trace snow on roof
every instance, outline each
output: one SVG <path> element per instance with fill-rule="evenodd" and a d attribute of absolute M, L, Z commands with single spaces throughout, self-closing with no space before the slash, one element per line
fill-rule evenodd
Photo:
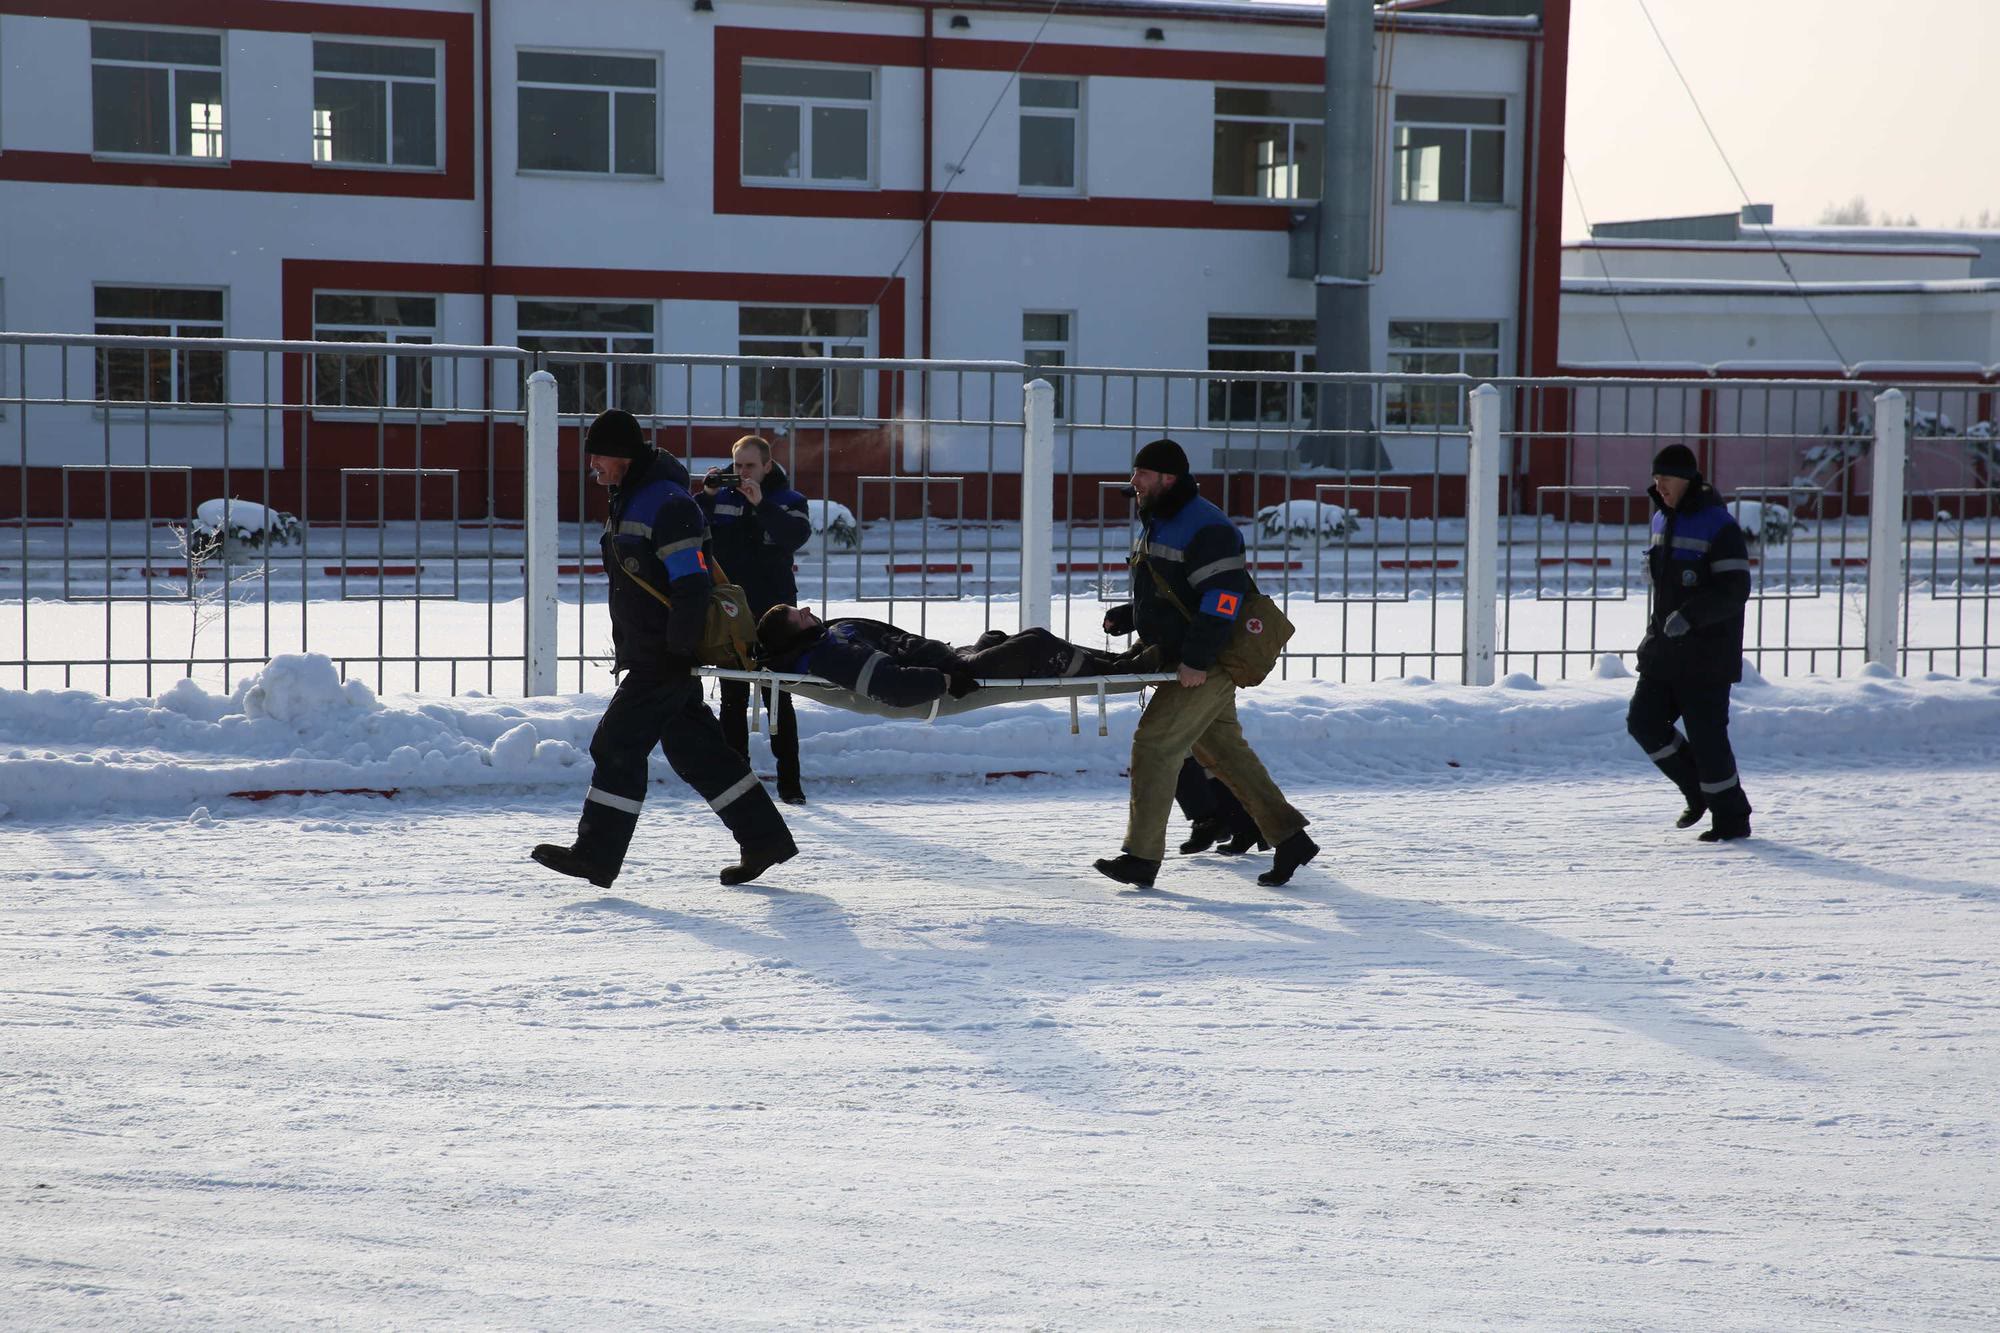
<path fill-rule="evenodd" d="M 1177 16 L 1198 19 L 1245 19 L 1272 22 L 1293 22 L 1323 27 L 1327 4 L 1303 0 L 1080 0 L 1067 7 L 1071 12 L 1098 13 L 1124 11 L 1155 16 Z M 1401 31 L 1458 32 L 1469 35 L 1534 33 L 1542 28 L 1535 17 L 1413 11 L 1376 10 L 1375 21 L 1378 27 L 1392 26 Z M 962 0 L 961 8 L 975 11 L 981 9 L 1034 10 L 1037 6 L 1023 0 Z"/>
<path fill-rule="evenodd" d="M 1857 241 L 1790 240 L 1776 234 L 1771 242 L 1760 236 L 1731 241 L 1657 238 L 1595 237 L 1564 242 L 1564 250 L 1693 251 L 1728 253 L 1769 254 L 1775 250 L 1786 253 L 1860 254 L 1911 257 L 1915 254 L 1970 258 L 1977 258 L 1982 252 L 1979 246 L 1969 244 L 1940 242 L 1920 246 Z"/>
<path fill-rule="evenodd" d="M 1689 278 L 1654 279 L 1590 276 L 1564 276 L 1560 288 L 1566 294 L 1601 296 L 1715 295 L 1767 296 L 1812 297 L 1832 296 L 1933 295 L 1974 295 L 2000 291 L 2000 279 L 1987 278 L 1910 280 L 1787 281 Z"/>

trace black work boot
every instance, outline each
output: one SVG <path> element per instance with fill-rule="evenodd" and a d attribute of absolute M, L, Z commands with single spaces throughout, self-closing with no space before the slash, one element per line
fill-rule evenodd
<path fill-rule="evenodd" d="M 733 886 L 755 881 L 774 866 L 793 858 L 799 852 L 795 843 L 787 836 L 783 841 L 743 847 L 740 851 L 738 864 L 722 868 L 719 875 L 720 883 Z"/>
<path fill-rule="evenodd" d="M 1178 847 L 1181 855 L 1192 855 L 1207 851 L 1225 837 L 1229 832 L 1228 822 L 1218 817 L 1196 819 L 1191 826 L 1189 838 Z"/>
<path fill-rule="evenodd" d="M 1676 828 L 1686 829 L 1699 822 L 1709 811 L 1706 802 L 1698 797 L 1689 797 L 1685 809 L 1676 820 Z"/>
<path fill-rule="evenodd" d="M 1698 840 L 1705 842 L 1719 842 L 1749 838 L 1752 834 L 1749 818 L 1745 816 L 1738 822 L 1724 822 L 1719 819 L 1708 829 L 1698 835 Z"/>
<path fill-rule="evenodd" d="M 1312 860 L 1320 849 L 1307 833 L 1302 830 L 1279 842 L 1275 850 L 1273 867 L 1258 877 L 1258 884 L 1269 887 L 1282 886 L 1288 882 L 1296 870 Z"/>
<path fill-rule="evenodd" d="M 803 791 L 800 776 L 796 773 L 779 772 L 777 786 L 778 797 L 781 802 L 796 805 L 806 804 L 806 797 Z"/>
<path fill-rule="evenodd" d="M 618 873 L 616 869 L 605 869 L 570 847 L 553 844 L 539 844 L 532 850 L 531 856 L 534 861 L 561 874 L 587 880 L 596 887 L 605 888 L 611 887 Z"/>
<path fill-rule="evenodd" d="M 1219 854 L 1229 856 L 1241 855 L 1254 847 L 1258 850 L 1269 850 L 1269 842 L 1255 831 L 1238 831 L 1215 849 Z"/>
<path fill-rule="evenodd" d="M 1161 862 L 1122 853 L 1115 858 L 1098 859 L 1094 864 L 1096 870 L 1110 879 L 1140 888 L 1152 888 Z"/>

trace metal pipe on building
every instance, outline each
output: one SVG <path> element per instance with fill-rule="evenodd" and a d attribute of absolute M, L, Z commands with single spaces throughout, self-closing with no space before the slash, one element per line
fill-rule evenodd
<path fill-rule="evenodd" d="M 1316 368 L 1321 371 L 1367 372 L 1373 369 L 1370 300 L 1371 204 L 1375 173 L 1373 83 L 1375 9 L 1371 0 L 1328 0 L 1325 32 L 1324 120 L 1321 200 L 1318 211 L 1316 287 Z M 1331 393 L 1324 385 L 1317 397 L 1317 428 L 1322 431 L 1370 431 L 1370 394 L 1366 388 Z"/>

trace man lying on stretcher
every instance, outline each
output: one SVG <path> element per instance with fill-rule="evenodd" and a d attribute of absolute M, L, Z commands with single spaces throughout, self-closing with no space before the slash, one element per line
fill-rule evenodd
<path fill-rule="evenodd" d="M 772 671 L 815 675 L 894 708 L 926 704 L 947 693 L 958 699 L 978 688 L 980 681 L 1096 676 L 1140 669 L 1129 654 L 1121 656 L 1072 644 L 1040 627 L 1009 635 L 990 629 L 974 644 L 960 648 L 904 631 L 884 622 L 859 618 L 821 619 L 810 610 L 779 603 L 760 617 L 757 632 L 765 666 Z"/>

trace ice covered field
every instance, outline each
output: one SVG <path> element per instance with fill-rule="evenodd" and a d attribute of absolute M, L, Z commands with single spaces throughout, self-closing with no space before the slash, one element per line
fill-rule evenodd
<path fill-rule="evenodd" d="M 1269 687 L 1245 696 L 1246 723 L 1328 851 L 1283 891 L 1256 887 L 1253 864 L 1170 860 L 1156 893 L 1122 892 L 1086 868 L 1117 845 L 1132 704 L 1114 705 L 1111 739 L 1069 735 L 1066 710 L 1016 706 L 930 727 L 810 712 L 800 858 L 749 890 L 714 883 L 725 853 L 708 812 L 669 780 L 657 786 L 626 875 L 610 892 L 555 878 L 524 860 L 528 845 L 572 829 L 597 700 L 376 699 L 310 659 L 284 659 L 228 697 L 181 685 L 154 701 L 0 692 L 0 1322 L 8 1326 L 1342 1328 L 1993 1328 L 2000 1313 L 2000 681 L 1801 680 L 1742 689 L 1735 729 L 1761 836 L 1718 849 L 1670 827 L 1677 804 L 1621 732 L 1629 682 Z M 240 800 L 229 790 L 397 787 L 399 795 Z"/>

